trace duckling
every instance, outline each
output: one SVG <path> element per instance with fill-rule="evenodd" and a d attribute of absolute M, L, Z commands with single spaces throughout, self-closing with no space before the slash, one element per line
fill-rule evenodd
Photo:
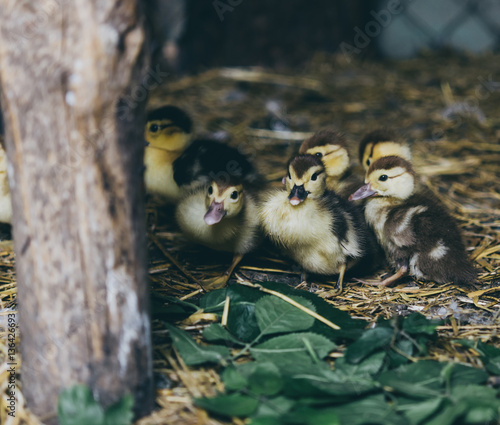
<path fill-rule="evenodd" d="M 261 224 L 265 232 L 273 242 L 283 247 L 286 252 L 308 272 L 325 275 L 333 275 L 338 274 L 337 291 L 341 291 L 345 271 L 358 263 L 367 253 L 367 229 L 356 206 L 327 189 L 325 166 L 318 156 L 306 154 L 293 157 L 288 164 L 288 173 L 286 179 L 286 189 L 277 189 L 269 192 L 262 203 L 259 213 Z"/>
<path fill-rule="evenodd" d="M 196 242 L 215 250 L 234 252 L 232 264 L 222 276 L 204 281 L 207 289 L 216 289 L 225 285 L 233 271 L 244 255 L 253 249 L 259 241 L 259 226 L 256 189 L 239 177 L 229 176 L 228 178 L 214 179 L 208 185 L 200 186 L 193 190 L 180 201 L 176 209 L 176 217 L 178 225 L 186 236 Z"/>
<path fill-rule="evenodd" d="M 328 190 L 332 190 L 341 196 L 346 198 L 357 188 L 362 184 L 362 179 L 353 172 L 353 167 L 350 166 L 350 159 L 347 140 L 342 134 L 330 128 L 327 128 L 319 131 L 311 137 L 303 142 L 299 150 L 299 154 L 308 154 L 315 155 L 322 159 L 326 172 L 326 183 Z"/>
<path fill-rule="evenodd" d="M 173 163 L 187 147 L 191 140 L 191 136 L 192 122 L 190 118 L 183 110 L 171 105 L 167 105 L 153 111 L 148 114 L 145 132 L 145 139 L 148 144 L 145 150 L 144 162 L 146 167 L 145 174 L 145 180 L 146 190 L 152 194 L 158 195 L 168 201 L 173 202 L 177 201 L 181 195 L 181 189 L 174 179 Z"/>
<path fill-rule="evenodd" d="M 476 277 L 476 271 L 468 260 L 458 227 L 439 200 L 429 190 L 422 189 L 416 184 L 417 176 L 409 162 L 399 156 L 389 156 L 378 159 L 369 167 L 364 185 L 351 196 L 351 201 L 366 198 L 365 216 L 368 223 L 373 229 L 389 260 L 396 269 L 396 273 L 380 282 L 364 282 L 378 285 L 389 286 L 407 274 L 420 279 L 430 280 L 440 283 L 453 282 L 457 284 L 472 283 Z"/>
<path fill-rule="evenodd" d="M 365 135 L 361 141 L 359 147 L 359 159 L 366 172 L 371 164 L 379 158 L 387 156 L 398 156 L 410 161 L 412 157 L 410 147 L 405 143 L 400 141 L 396 133 L 391 130 L 383 129 L 377 129 Z"/>

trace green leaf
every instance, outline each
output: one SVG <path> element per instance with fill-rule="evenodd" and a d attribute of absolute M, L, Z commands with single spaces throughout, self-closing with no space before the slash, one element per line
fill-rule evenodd
<path fill-rule="evenodd" d="M 252 415 L 252 425 L 256 418 L 260 418 L 267 419 L 272 417 L 276 418 L 280 418 L 292 409 L 296 405 L 297 401 L 282 396 L 278 396 L 273 398 L 263 398 L 259 404 L 257 411 Z"/>
<path fill-rule="evenodd" d="M 249 384 L 247 377 L 243 375 L 240 371 L 233 366 L 229 366 L 222 372 L 222 377 L 226 390 L 233 391 L 238 391 L 246 388 Z"/>
<path fill-rule="evenodd" d="M 397 409 L 399 411 L 403 413 L 411 425 L 417 425 L 421 424 L 432 415 L 440 408 L 443 401 L 443 397 L 435 397 L 420 402 L 413 399 L 408 399 L 406 403 L 400 404 Z"/>
<path fill-rule="evenodd" d="M 203 334 L 204 338 L 209 342 L 222 341 L 228 342 L 239 345 L 244 345 L 244 343 L 240 342 L 223 327 L 218 323 L 214 323 L 204 329 Z"/>
<path fill-rule="evenodd" d="M 453 363 L 450 375 L 450 385 L 455 386 L 461 385 L 482 384 L 486 383 L 489 377 L 488 373 L 483 370 L 479 369 L 473 367 L 460 364 Z"/>
<path fill-rule="evenodd" d="M 377 328 L 370 329 L 364 332 L 360 338 L 348 347 L 345 353 L 345 357 L 348 362 L 354 364 L 358 363 L 375 351 L 382 347 L 389 345 L 393 336 L 393 331 L 391 328 L 381 327 L 375 327 Z"/>
<path fill-rule="evenodd" d="M 484 364 L 486 369 L 491 373 L 496 375 L 500 375 L 500 348 L 490 345 L 484 343 L 478 340 L 476 347 L 472 347 L 481 353 L 481 358 Z M 470 340 L 465 342 L 470 343 Z"/>
<path fill-rule="evenodd" d="M 335 408 L 317 409 L 313 409 L 309 407 L 303 407 L 293 411 L 286 415 L 283 422 L 284 424 L 297 425 L 340 425 L 344 423 L 340 421 Z M 345 423 L 351 425 L 350 423 L 346 422 Z"/>
<path fill-rule="evenodd" d="M 321 359 L 327 356 L 337 345 L 323 336 L 308 332 L 304 333 L 296 333 L 278 336 L 271 339 L 250 349 L 251 353 L 254 358 L 261 361 L 272 361 L 278 363 L 286 356 L 294 355 L 295 361 L 312 361 L 314 356 Z"/>
<path fill-rule="evenodd" d="M 436 328 L 443 322 L 440 320 L 432 320 L 428 319 L 423 315 L 419 313 L 413 313 L 406 317 L 403 322 L 402 329 L 406 332 L 411 335 L 421 334 L 434 335 Z"/>
<path fill-rule="evenodd" d="M 196 365 L 209 362 L 212 363 L 220 363 L 229 358 L 230 356 L 230 350 L 224 346 L 203 346 L 195 342 L 188 333 L 173 326 L 165 323 L 165 325 L 169 331 L 175 348 L 178 350 L 179 354 L 187 365 Z"/>
<path fill-rule="evenodd" d="M 104 422 L 104 412 L 102 408 L 94 399 L 89 388 L 84 385 L 77 385 L 64 390 L 60 394 L 58 400 L 58 414 L 60 425 L 102 425 Z"/>
<path fill-rule="evenodd" d="M 239 340 L 246 342 L 254 341 L 260 333 L 255 314 L 255 304 L 248 302 L 244 302 L 232 303 L 231 301 L 228 315 L 227 330 Z"/>
<path fill-rule="evenodd" d="M 366 397 L 366 398 L 339 406 L 334 409 L 339 419 L 341 424 L 358 425 L 370 424 L 371 425 L 408 425 L 407 420 L 400 415 L 395 411 L 394 407 L 386 403 L 383 396 L 379 394 Z"/>
<path fill-rule="evenodd" d="M 433 361 L 420 361 L 415 363 L 404 365 L 396 369 L 382 373 L 378 378 L 378 382 L 384 386 L 389 388 L 398 393 L 402 393 L 415 398 L 426 398 L 438 396 L 441 394 L 444 382 L 441 377 L 441 372 L 446 364 Z"/>
<path fill-rule="evenodd" d="M 262 335 L 267 335 L 276 333 L 291 332 L 295 332 L 308 329 L 313 325 L 315 319 L 287 302 L 273 296 L 266 296 L 256 302 L 255 313 L 258 325 Z M 299 297 L 294 297 L 294 301 L 298 302 L 302 305 L 314 311 L 315 311 L 314 305 L 309 301 Z"/>
<path fill-rule="evenodd" d="M 259 395 L 272 396 L 280 392 L 283 387 L 283 380 L 277 366 L 270 362 L 266 362 L 262 363 L 258 362 L 256 367 L 253 372 L 249 377 L 250 391 L 255 394 Z"/>
<path fill-rule="evenodd" d="M 360 336 L 366 324 L 365 321 L 354 319 L 346 312 L 333 307 L 326 301 L 315 294 L 310 292 L 295 289 L 286 284 L 277 282 L 258 282 L 261 286 L 281 293 L 288 296 L 299 296 L 312 302 L 318 314 L 341 327 L 341 330 L 335 330 L 323 323 L 316 320 L 310 331 L 323 335 L 332 340 L 336 341 L 340 339 L 355 340 Z"/>
<path fill-rule="evenodd" d="M 134 417 L 133 408 L 134 404 L 134 400 L 131 394 L 127 394 L 118 402 L 109 407 L 105 412 L 104 425 L 128 425 L 132 424 Z"/>
<path fill-rule="evenodd" d="M 210 291 L 203 295 L 200 299 L 200 307 L 203 311 L 207 312 L 211 312 L 222 311 L 224 307 L 226 296 L 227 288 L 219 289 L 218 290 Z"/>
<path fill-rule="evenodd" d="M 249 416 L 256 410 L 259 403 L 258 398 L 240 394 L 232 394 L 230 395 L 222 395 L 212 398 L 202 398 L 194 399 L 194 403 L 195 405 L 213 413 L 229 417 L 244 417 Z"/>

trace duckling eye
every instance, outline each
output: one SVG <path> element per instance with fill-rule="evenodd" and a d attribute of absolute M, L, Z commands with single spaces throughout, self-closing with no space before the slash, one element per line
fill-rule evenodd
<path fill-rule="evenodd" d="M 370 164 L 370 159 L 367 159 L 366 164 L 368 167 Z"/>
<path fill-rule="evenodd" d="M 238 197 L 238 193 L 237 191 L 233 191 L 231 194 L 231 199 L 236 200 Z"/>
<path fill-rule="evenodd" d="M 314 155 L 317 155 L 315 156 L 321 158 L 323 156 L 321 152 L 318 152 Z"/>
<path fill-rule="evenodd" d="M 379 181 L 386 181 L 388 178 L 388 176 L 384 174 L 385 175 L 381 175 L 379 178 Z"/>
<path fill-rule="evenodd" d="M 314 173 L 311 177 L 312 182 L 313 181 L 316 181 L 318 176 L 318 173 Z"/>
<path fill-rule="evenodd" d="M 213 194 L 213 189 L 211 185 L 208 189 L 208 194 L 211 195 Z"/>
<path fill-rule="evenodd" d="M 159 126 L 156 124 L 152 124 L 150 127 L 150 131 L 153 133 L 155 133 L 159 130 Z"/>

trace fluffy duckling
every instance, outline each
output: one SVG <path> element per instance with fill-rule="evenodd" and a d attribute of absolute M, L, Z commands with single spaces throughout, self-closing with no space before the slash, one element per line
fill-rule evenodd
<path fill-rule="evenodd" d="M 307 154 L 295 156 L 289 163 L 285 189 L 279 189 L 269 192 L 260 209 L 259 215 L 262 227 L 273 242 L 283 247 L 286 252 L 308 272 L 325 275 L 338 275 L 337 290 L 341 290 L 345 271 L 355 265 L 366 253 L 367 231 L 358 208 L 326 188 L 326 174 L 324 165 L 319 157 Z"/>
<path fill-rule="evenodd" d="M 412 157 L 410 147 L 405 143 L 400 141 L 395 132 L 385 129 L 377 129 L 364 136 L 360 143 L 359 150 L 359 159 L 366 172 L 373 162 L 382 157 L 389 156 L 398 156 L 410 161 Z"/>
<path fill-rule="evenodd" d="M 420 279 L 431 280 L 440 283 L 453 282 L 457 284 L 471 283 L 475 280 L 476 272 L 467 257 L 458 227 L 439 200 L 429 191 L 417 190 L 416 175 L 409 162 L 398 156 L 389 156 L 378 159 L 369 167 L 365 181 L 366 185 L 362 187 L 351 196 L 351 200 L 367 198 L 365 209 L 365 216 L 368 223 L 373 229 L 389 260 L 396 269 L 396 273 L 380 282 L 365 282 L 385 286 L 389 286 L 405 275 L 410 275 Z"/>
<path fill-rule="evenodd" d="M 234 252 L 232 264 L 222 276 L 205 281 L 206 289 L 216 289 L 225 285 L 234 269 L 246 253 L 253 249 L 259 240 L 258 233 L 259 220 L 256 194 L 252 186 L 233 176 L 228 179 L 215 179 L 207 186 L 202 186 L 193 190 L 180 201 L 176 210 L 176 218 L 180 228 L 187 237 L 196 242 L 215 250 Z"/>
<path fill-rule="evenodd" d="M 173 163 L 187 147 L 191 140 L 191 135 L 192 123 L 190 117 L 182 110 L 172 105 L 168 105 L 155 110 L 148 114 L 145 132 L 145 139 L 147 143 L 144 160 L 146 169 L 145 172 L 145 183 L 147 192 L 160 196 L 166 200 L 172 202 L 177 201 L 181 195 L 181 189 L 174 179 L 174 174 Z"/>
<path fill-rule="evenodd" d="M 303 142 L 299 150 L 299 154 L 310 154 L 322 159 L 326 173 L 326 185 L 328 190 L 332 190 L 341 196 L 346 198 L 362 184 L 362 179 L 357 176 L 353 171 L 353 167 L 351 167 L 347 141 L 345 137 L 340 133 L 332 129 L 328 128 L 319 131 L 311 137 Z"/>

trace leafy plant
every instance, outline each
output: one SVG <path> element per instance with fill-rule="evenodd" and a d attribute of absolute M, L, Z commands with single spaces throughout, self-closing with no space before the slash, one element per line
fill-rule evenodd
<path fill-rule="evenodd" d="M 194 399 L 195 404 L 217 415 L 247 418 L 255 425 L 308 424 L 379 425 L 446 425 L 495 423 L 499 420 L 500 403 L 497 390 L 486 386 L 488 375 L 487 371 L 453 363 L 443 363 L 425 359 L 428 343 L 435 338 L 435 329 L 442 322 L 429 320 L 419 314 L 388 320 L 380 320 L 375 328 L 365 329 L 364 323 L 333 307 L 315 295 L 277 284 L 267 283 L 262 285 L 285 295 L 310 311 L 315 312 L 339 326 L 340 330 L 328 326 L 296 307 L 277 297 L 265 294 L 258 289 L 237 285 L 205 295 L 199 302 L 203 310 L 222 314 L 226 297 L 230 299 L 227 326 L 212 324 L 203 331 L 203 343 L 198 343 L 186 332 L 167 324 L 175 348 L 188 366 L 209 363 L 219 365 L 226 392 L 215 397 Z M 481 345 L 477 349 L 487 361 L 490 373 L 496 371 L 500 350 Z M 347 344 L 344 355 L 336 359 L 333 368 L 326 359 L 332 351 L 339 348 L 339 344 Z"/>
<path fill-rule="evenodd" d="M 131 425 L 134 416 L 132 410 L 134 401 L 131 395 L 126 395 L 118 402 L 105 410 L 94 399 L 89 388 L 84 385 L 75 385 L 73 387 L 63 390 L 59 396 L 58 403 L 58 416 L 60 425 Z"/>

